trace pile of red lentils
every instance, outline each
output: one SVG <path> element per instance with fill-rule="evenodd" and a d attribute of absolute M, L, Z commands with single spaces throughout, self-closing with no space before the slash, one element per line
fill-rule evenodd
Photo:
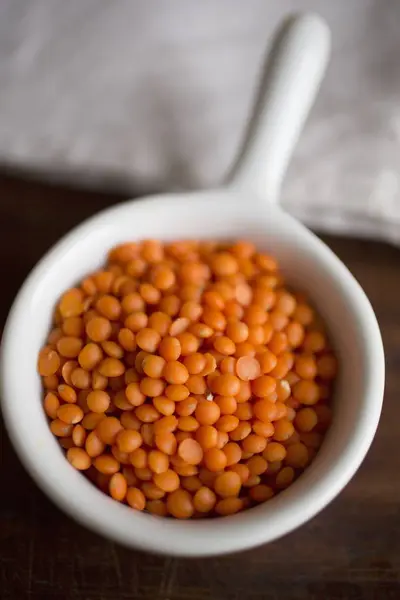
<path fill-rule="evenodd" d="M 68 461 L 105 493 L 137 510 L 144 510 L 157 515 L 184 518 L 233 514 L 267 500 L 290 485 L 313 460 L 331 420 L 330 400 L 338 366 L 322 324 L 304 295 L 287 289 L 274 258 L 258 251 L 251 242 L 217 243 L 206 241 L 179 241 L 168 243 L 148 240 L 120 245 L 111 251 L 104 269 L 91 274 L 76 287 L 65 291 L 56 308 L 52 330 L 37 362 L 44 387 L 44 409 L 50 420 L 50 429 L 65 450 Z"/>

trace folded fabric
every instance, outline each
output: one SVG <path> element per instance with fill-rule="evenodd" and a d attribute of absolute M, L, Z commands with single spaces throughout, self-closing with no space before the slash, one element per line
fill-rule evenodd
<path fill-rule="evenodd" d="M 334 1 L 286 0 L 276 3 L 261 0 L 182 0 L 150 2 L 143 0 L 34 0 L 1 0 L 0 13 L 0 163 L 95 181 L 106 181 L 150 189 L 193 188 L 215 186 L 225 178 L 237 154 L 252 107 L 264 58 L 273 29 L 288 12 L 317 9 L 332 28 L 333 56 L 318 99 L 295 154 L 284 185 L 283 204 L 291 212 L 317 229 L 381 238 L 400 244 L 400 39 L 398 35 L 400 4 L 395 0 Z"/>

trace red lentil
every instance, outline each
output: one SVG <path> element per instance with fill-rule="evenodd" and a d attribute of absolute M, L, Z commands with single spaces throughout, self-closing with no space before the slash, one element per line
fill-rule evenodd
<path fill-rule="evenodd" d="M 91 481 L 115 500 L 157 515 L 179 518 L 233 514 L 255 504 L 267 501 L 292 483 L 311 462 L 332 419 L 330 400 L 339 365 L 318 316 L 303 296 L 286 288 L 274 257 L 258 252 L 251 242 L 226 243 L 183 241 L 163 244 L 156 239 L 122 244 L 109 252 L 109 264 L 63 294 L 55 310 L 54 325 L 38 357 L 38 371 L 44 382 L 44 410 L 51 421 L 50 429 L 65 450 L 68 461 L 78 470 L 87 470 Z"/>

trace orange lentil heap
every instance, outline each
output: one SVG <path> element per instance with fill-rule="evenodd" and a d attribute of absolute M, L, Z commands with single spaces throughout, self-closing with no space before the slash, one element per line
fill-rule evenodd
<path fill-rule="evenodd" d="M 44 409 L 50 420 L 50 430 L 59 440 L 71 465 L 84 473 L 101 490 L 134 509 L 179 518 L 229 515 L 268 500 L 291 484 L 311 462 L 319 448 L 331 419 L 330 397 L 338 366 L 320 319 L 303 295 L 287 289 L 273 257 L 258 251 L 251 242 L 219 243 L 207 241 L 179 241 L 168 243 L 148 239 L 140 243 L 126 243 L 111 250 L 104 269 L 91 274 L 76 287 L 65 291 L 55 310 L 54 325 L 37 360 L 44 387 Z"/>

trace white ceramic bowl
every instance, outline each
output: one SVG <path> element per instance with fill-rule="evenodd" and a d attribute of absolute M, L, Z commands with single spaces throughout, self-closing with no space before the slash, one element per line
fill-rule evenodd
<path fill-rule="evenodd" d="M 318 238 L 274 204 L 289 155 L 321 77 L 328 53 L 329 39 L 326 27 L 317 17 L 306 16 L 292 22 L 280 39 L 268 75 L 268 83 L 257 118 L 258 130 L 250 136 L 246 151 L 229 188 L 223 190 L 192 194 L 160 196 L 122 204 L 93 217 L 70 233 L 50 251 L 31 273 L 19 293 L 11 310 L 3 337 L 1 366 L 2 408 L 9 435 L 21 460 L 37 483 L 65 512 L 84 525 L 111 539 L 128 546 L 150 551 L 186 556 L 214 555 L 244 549 L 273 540 L 289 532 L 315 515 L 340 492 L 358 468 L 371 443 L 379 420 L 384 386 L 384 356 L 379 329 L 372 309 L 361 288 L 342 263 Z M 119 242 L 151 237 L 167 240 L 185 237 L 222 239 L 227 238 L 248 238 L 277 257 L 289 282 L 307 291 L 327 323 L 340 361 L 340 375 L 337 387 L 332 426 L 314 462 L 290 488 L 266 503 L 234 516 L 209 520 L 183 522 L 134 511 L 101 493 L 67 462 L 57 440 L 51 434 L 42 406 L 41 382 L 36 370 L 38 352 L 48 333 L 53 308 L 62 291 L 102 264 L 108 249 Z M 299 61 L 308 68 L 286 69 Z M 271 191 L 268 199 L 261 192 L 264 185 Z M 274 167 L 260 169 L 263 160 Z M 295 115 L 286 114 L 292 105 Z M 286 125 L 278 125 L 282 116 Z"/>

